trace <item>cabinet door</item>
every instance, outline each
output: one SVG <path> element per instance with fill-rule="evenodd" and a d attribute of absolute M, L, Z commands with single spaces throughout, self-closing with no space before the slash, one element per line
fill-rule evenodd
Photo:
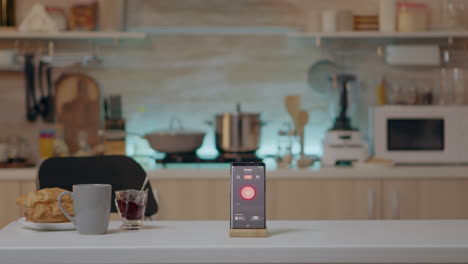
<path fill-rule="evenodd" d="M 381 216 L 381 182 L 376 180 L 278 180 L 274 179 L 267 191 L 267 216 L 273 220 L 311 220 L 315 219 L 326 220 L 339 220 L 379 219 Z"/>
<path fill-rule="evenodd" d="M 444 180 L 384 180 L 384 219 L 418 219 L 422 220 L 443 219 L 468 219 L 468 180 L 454 180 L 450 179 Z"/>
<path fill-rule="evenodd" d="M 156 180 L 151 182 L 153 188 L 156 194 L 159 204 L 159 211 L 156 217 L 159 220 L 229 220 L 229 179 L 211 180 L 190 180 L 180 179 L 178 180 Z"/>
<path fill-rule="evenodd" d="M 16 205 L 16 199 L 20 194 L 20 182 L 16 181 L 2 181 L 0 184 L 0 228 L 1 228 L 13 221 L 19 218 L 21 214 L 21 210 L 19 206 Z"/>
<path fill-rule="evenodd" d="M 323 214 L 323 219 L 338 220 L 376 220 L 381 218 L 381 207 L 382 203 L 381 196 L 381 182 L 378 180 L 326 180 L 321 183 L 323 192 L 322 197 L 323 202 L 322 206 Z"/>

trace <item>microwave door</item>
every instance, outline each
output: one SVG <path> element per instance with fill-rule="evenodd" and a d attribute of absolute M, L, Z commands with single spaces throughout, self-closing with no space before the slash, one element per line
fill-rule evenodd
<path fill-rule="evenodd" d="M 444 119 L 432 118 L 427 118 L 423 119 L 387 119 L 387 151 L 429 151 L 442 152 L 445 150 Z"/>

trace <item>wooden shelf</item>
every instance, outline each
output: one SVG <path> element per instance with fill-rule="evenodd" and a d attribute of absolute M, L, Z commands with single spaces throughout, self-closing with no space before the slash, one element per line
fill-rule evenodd
<path fill-rule="evenodd" d="M 54 33 L 28 33 L 24 32 L 12 31 L 4 30 L 6 31 L 0 31 L 0 40 L 65 40 L 110 40 L 133 39 L 145 39 L 148 34 L 137 32 L 75 32 L 71 31 Z"/>
<path fill-rule="evenodd" d="M 293 33 L 289 34 L 290 37 L 305 38 L 312 38 L 335 39 L 347 38 L 352 39 L 352 38 L 359 39 L 363 38 L 374 39 L 432 39 L 455 38 L 468 38 L 468 31 L 440 32 L 435 31 L 419 32 L 395 32 L 387 33 L 375 31 L 351 31 L 349 32 L 335 32 L 331 33 L 321 32 L 301 32 Z"/>

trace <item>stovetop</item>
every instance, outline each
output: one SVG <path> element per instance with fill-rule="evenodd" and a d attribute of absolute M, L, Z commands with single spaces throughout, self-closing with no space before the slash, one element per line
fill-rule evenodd
<path fill-rule="evenodd" d="M 166 164 L 191 163 L 221 163 L 242 162 L 260 162 L 263 160 L 257 157 L 254 153 L 222 153 L 215 157 L 211 158 L 201 158 L 195 153 L 181 153 L 177 154 L 167 154 L 164 158 L 160 159 L 156 159 L 156 163 L 165 165 Z"/>

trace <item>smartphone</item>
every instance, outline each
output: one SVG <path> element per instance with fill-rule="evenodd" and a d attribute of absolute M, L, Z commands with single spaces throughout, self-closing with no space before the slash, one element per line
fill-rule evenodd
<path fill-rule="evenodd" d="M 230 193 L 231 197 L 230 212 L 230 229 L 266 229 L 265 192 L 266 181 L 265 164 L 261 162 L 236 162 L 231 164 L 230 168 L 231 180 L 231 186 Z"/>

